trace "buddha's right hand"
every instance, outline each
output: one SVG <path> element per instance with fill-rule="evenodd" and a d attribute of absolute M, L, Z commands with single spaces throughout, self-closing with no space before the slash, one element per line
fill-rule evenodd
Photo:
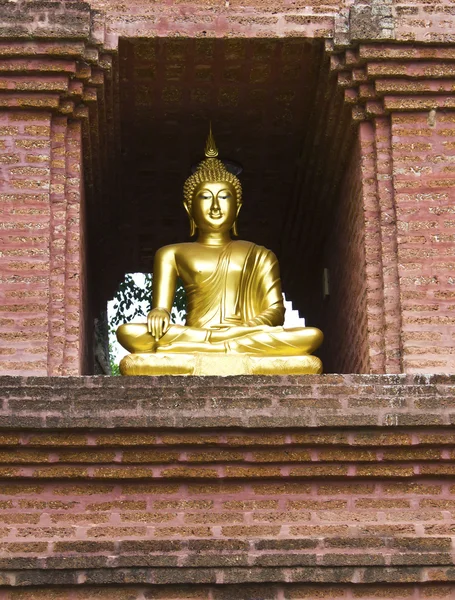
<path fill-rule="evenodd" d="M 167 309 L 158 307 L 153 309 L 148 313 L 147 320 L 147 325 L 149 333 L 154 337 L 155 341 L 158 341 L 166 332 L 169 328 L 170 322 L 170 314 Z"/>

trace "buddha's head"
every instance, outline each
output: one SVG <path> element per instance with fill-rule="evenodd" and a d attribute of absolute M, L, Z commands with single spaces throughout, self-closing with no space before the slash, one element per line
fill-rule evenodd
<path fill-rule="evenodd" d="M 196 170 L 186 181 L 184 185 L 184 206 L 190 220 L 190 233 L 194 236 L 196 229 L 209 232 L 214 231 L 223 232 L 231 230 L 237 235 L 236 221 L 242 204 L 242 190 L 240 182 L 237 177 L 228 171 L 222 161 L 217 158 L 218 153 L 212 133 L 210 128 L 205 150 L 205 158 L 198 166 Z"/>

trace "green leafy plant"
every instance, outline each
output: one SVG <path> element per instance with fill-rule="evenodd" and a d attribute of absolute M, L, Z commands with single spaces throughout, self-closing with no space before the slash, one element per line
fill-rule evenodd
<path fill-rule="evenodd" d="M 144 283 L 138 284 L 135 279 L 134 274 L 126 274 L 124 279 L 121 283 L 113 299 L 108 326 L 109 328 L 109 358 L 111 374 L 115 376 L 120 374 L 117 356 L 115 348 L 118 344 L 115 334 L 118 325 L 131 321 L 137 317 L 144 317 L 144 321 L 151 308 L 153 285 L 153 278 L 152 274 L 144 274 Z M 171 312 L 171 322 L 184 321 L 186 313 L 186 293 L 180 280 L 178 280 L 175 293 L 174 301 Z"/>
<path fill-rule="evenodd" d="M 119 365 L 113 357 L 113 350 L 111 342 L 109 345 L 109 360 L 111 372 L 112 377 L 113 376 L 120 376 L 120 372 Z"/>
<path fill-rule="evenodd" d="M 120 284 L 116 294 L 113 298 L 114 302 L 113 308 L 115 312 L 111 318 L 109 324 L 111 328 L 139 316 L 145 316 L 144 308 L 143 304 L 150 306 L 152 294 L 152 287 L 153 279 L 151 274 L 145 275 L 145 282 L 143 287 L 138 286 L 131 274 L 126 274 L 124 280 Z"/>
<path fill-rule="evenodd" d="M 153 278 L 152 274 L 145 274 L 145 280 L 142 286 L 138 285 L 131 274 L 126 274 L 124 280 L 120 285 L 113 299 L 114 303 L 113 308 L 115 312 L 111 318 L 109 323 L 110 329 L 114 328 L 120 324 L 133 320 L 136 316 L 142 316 L 146 317 L 151 308 L 153 285 Z M 173 306 L 171 312 L 171 321 L 175 322 L 177 315 L 182 320 L 186 312 L 186 295 L 181 281 L 179 279 L 177 283 Z"/>

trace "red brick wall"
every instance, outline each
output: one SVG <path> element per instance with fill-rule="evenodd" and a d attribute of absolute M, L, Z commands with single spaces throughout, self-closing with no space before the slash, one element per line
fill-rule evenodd
<path fill-rule="evenodd" d="M 422 41 L 428 43 L 434 42 L 453 43 L 453 32 L 455 28 L 455 17 L 453 9 L 453 4 L 447 0 L 429 3 L 424 0 L 409 0 L 405 2 L 396 1 L 392 9 L 395 25 L 395 34 L 397 39 L 410 42 L 417 41 Z"/>
<path fill-rule="evenodd" d="M 305 144 L 311 155 L 320 142 L 336 157 L 338 145 L 330 143 L 343 127 L 337 117 L 352 105 L 352 121 L 360 121 L 363 209 L 365 213 L 364 261 L 358 274 L 333 265 L 338 301 L 329 300 L 328 306 L 356 305 L 332 314 L 333 338 L 326 343 L 329 370 L 369 370 L 373 372 L 453 371 L 452 274 L 453 227 L 450 213 L 453 149 L 451 145 L 455 53 L 452 47 L 453 10 L 449 2 L 382 5 L 378 0 L 350 3 L 328 2 L 213 2 L 136 3 L 132 14 L 132 3 L 72 2 L 50 4 L 21 1 L 5 4 L 0 20 L 1 92 L 1 128 L 2 210 L 5 217 L 0 234 L 6 246 L 0 259 L 6 270 L 1 275 L 0 366 L 4 372 L 75 374 L 88 369 L 91 322 L 86 282 L 84 229 L 82 204 L 81 137 L 92 224 L 109 212 L 116 185 L 106 184 L 119 163 L 119 112 L 118 65 L 107 49 L 118 50 L 118 36 L 141 37 L 275 38 L 283 36 L 324 40 L 324 59 L 317 80 L 333 82 L 333 92 L 317 95 L 319 111 L 307 119 L 315 123 L 325 119 L 328 128 L 319 128 L 313 140 L 309 136 Z M 100 273 L 110 257 L 109 248 L 116 241 L 109 218 L 93 237 L 99 262 L 94 277 L 93 304 L 98 310 L 112 281 Z M 342 246 L 340 221 L 334 240 L 345 257 L 344 266 L 361 258 L 358 243 Z M 331 193 L 330 180 L 324 180 L 326 156 L 321 150 L 320 171 L 307 169 L 325 197 Z M 348 168 L 344 190 L 360 195 Z M 339 98 L 343 110 L 324 112 L 330 105 L 326 98 Z M 338 360 L 342 345 L 350 351 L 344 360 Z M 365 286 L 359 276 L 365 263 Z M 348 299 L 348 284 L 356 293 Z M 355 327 L 354 318 L 362 313 L 361 321 Z M 360 212 L 351 218 L 359 222 Z"/>
<path fill-rule="evenodd" d="M 90 356 L 93 321 L 88 322 L 88 301 L 86 256 L 87 250 L 87 227 L 85 211 L 84 183 L 82 169 L 82 153 L 81 122 L 69 121 L 67 125 L 66 172 L 65 176 L 67 204 L 67 230 L 65 281 L 65 299 L 64 303 L 66 311 L 65 352 L 62 373 L 74 375 L 89 372 L 88 356 Z"/>
<path fill-rule="evenodd" d="M 326 262 L 330 276 L 330 297 L 325 299 L 323 306 L 324 314 L 322 329 L 327 332 L 321 356 L 326 371 L 344 373 L 368 373 L 370 368 L 367 311 L 367 281 L 365 251 L 365 228 L 363 186 L 362 180 L 363 176 L 360 143 L 358 138 L 351 151 L 351 155 L 335 207 L 334 214 L 330 216 L 331 225 L 327 236 L 326 247 Z"/>
<path fill-rule="evenodd" d="M 379 281 L 382 285 L 381 296 L 381 304 L 382 311 L 377 307 L 378 316 L 382 312 L 383 331 L 379 348 L 383 349 L 383 370 L 388 373 L 399 373 L 403 371 L 402 325 L 401 302 L 399 284 L 397 246 L 397 222 L 393 180 L 392 137 L 390 120 L 389 116 L 377 117 L 374 121 L 375 171 L 375 177 L 377 189 L 377 205 L 379 217 L 380 249 L 380 259 L 379 263 L 382 270 Z"/>
<path fill-rule="evenodd" d="M 377 298 L 368 307 L 368 314 L 375 317 L 375 337 L 370 342 L 371 368 L 372 372 L 452 372 L 455 364 L 452 351 L 454 336 L 451 300 L 453 296 L 454 241 L 452 213 L 454 178 L 453 109 L 455 105 L 452 95 L 455 52 L 451 46 L 386 44 L 360 44 L 358 49 L 332 57 L 332 68 L 340 71 L 338 83 L 346 88 L 345 100 L 353 105 L 352 117 L 361 122 L 361 131 L 369 131 L 370 147 L 365 146 L 364 160 L 370 156 L 371 170 L 363 185 L 370 188 L 368 195 L 377 228 L 367 238 L 368 289 L 377 288 Z M 430 19 L 425 25 L 431 33 L 446 39 L 446 33 Z M 451 23 L 451 9 L 428 7 L 431 14 L 440 9 L 447 17 L 444 28 Z M 427 7 L 420 6 L 404 14 L 427 13 Z"/>
<path fill-rule="evenodd" d="M 282 35 L 335 39 L 340 46 L 353 40 L 396 40 L 404 42 L 443 43 L 452 44 L 455 25 L 452 3 L 448 0 L 430 3 L 425 0 L 399 1 L 385 4 L 377 0 L 359 0 L 352 2 L 345 0 L 250 0 L 223 2 L 216 0 L 180 0 L 166 4 L 132 0 L 107 3 L 103 0 L 89 0 L 89 6 L 107 15 L 108 26 L 105 42 L 108 47 L 116 49 L 119 37 L 140 37 L 176 35 L 194 37 L 240 36 L 271 37 Z M 97 13 L 97 35 L 102 29 L 103 17 Z"/>
<path fill-rule="evenodd" d="M 334 28 L 334 18 L 343 3 L 342 0 L 257 0 L 222 2 L 218 0 L 193 0 L 186 2 L 177 1 L 171 4 L 156 4 L 145 1 L 131 1 L 108 4 L 99 0 L 92 0 L 88 3 L 94 9 L 100 9 L 108 15 L 109 23 L 109 32 L 107 43 L 116 45 L 119 37 L 151 37 L 155 36 L 214 37 L 274 37 L 281 35 L 315 38 L 332 37 Z"/>
<path fill-rule="evenodd" d="M 50 135 L 51 115 L 47 113 L 8 112 L 2 111 L 0 115 L 0 170 L 1 232 L 0 243 L 2 247 L 0 258 L 1 270 L 0 303 L 0 370 L 4 373 L 20 372 L 39 375 L 47 373 L 47 362 L 49 335 L 48 311 L 49 299 L 49 249 L 51 232 L 49 194 L 49 185 L 51 141 Z"/>
<path fill-rule="evenodd" d="M 455 315 L 454 311 L 455 281 L 455 112 L 432 111 L 434 112 L 395 114 L 392 118 L 394 187 L 396 201 L 398 236 L 398 257 L 402 310 L 403 344 L 403 365 L 406 372 L 452 372 L 455 367 Z"/>
<path fill-rule="evenodd" d="M 0 600 L 161 600 L 317 600 L 374 600 L 387 598 L 395 600 L 451 600 L 455 591 L 455 587 L 449 584 L 439 583 L 431 583 L 424 586 L 408 584 L 367 585 L 352 586 L 340 584 L 325 585 L 316 583 L 312 585 L 296 584 L 283 585 L 271 583 L 253 583 L 246 586 L 240 586 L 233 584 L 225 584 L 217 587 L 209 585 L 166 585 L 164 590 L 156 586 L 136 586 L 103 588 L 99 587 L 88 587 L 83 590 L 56 587 L 48 588 L 23 591 L 0 591 Z"/>
<path fill-rule="evenodd" d="M 310 586 L 299 584 L 278 585 L 270 584 L 251 584 L 246 587 L 226 584 L 218 588 L 207 585 L 197 586 L 193 585 L 167 586 L 164 591 L 156 587 L 137 587 L 100 589 L 99 587 L 75 591 L 70 588 L 48 588 L 28 592 L 25 597 L 21 591 L 0 592 L 1 600 L 91 600 L 142 600 L 146 599 L 167 600 L 304 600 L 353 600 L 376 600 L 380 598 L 391 598 L 395 600 L 450 600 L 455 590 L 453 586 L 445 584 L 431 584 L 424 586 L 388 584 L 386 590 L 383 586 L 369 585 L 352 587 L 341 584 L 330 585 L 316 584 Z"/>
<path fill-rule="evenodd" d="M 81 239 L 81 203 L 82 193 L 80 124 L 68 122 L 66 117 L 53 118 L 46 112 L 3 112 L 0 116 L 0 164 L 2 221 L 1 230 L 2 254 L 0 258 L 2 268 L 0 338 L 0 368 L 3 373 L 21 372 L 39 375 L 48 374 L 80 374 L 80 348 L 86 344 L 86 333 L 82 325 L 82 293 L 81 279 L 84 271 L 83 246 Z"/>
<path fill-rule="evenodd" d="M 177 378 L 1 378 L 0 428 L 0 599 L 28 599 L 49 597 L 59 600 L 98 598 L 211 598 L 344 598 L 450 598 L 455 590 L 453 562 L 453 511 L 455 504 L 454 456 L 455 382 L 453 377 L 371 376 L 339 376 L 202 378 Z"/>
<path fill-rule="evenodd" d="M 274 432 L 275 443 L 262 450 L 252 448 L 254 467 L 239 446 L 262 443 L 259 436 L 236 435 L 227 438 L 228 448 L 195 452 L 191 446 L 186 466 L 168 468 L 167 482 L 133 482 L 120 479 L 144 479 L 156 459 L 156 470 L 166 460 L 173 465 L 180 450 L 175 447 L 184 436 L 158 435 L 162 448 L 74 450 L 58 448 L 59 461 L 66 464 L 59 469 L 65 478 L 76 479 L 77 467 L 70 469 L 71 460 L 92 461 L 99 478 L 103 468 L 107 482 L 3 483 L 1 493 L 1 549 L 4 556 L 12 559 L 39 553 L 57 566 L 57 559 L 84 555 L 92 560 L 92 567 L 108 567 L 106 553 L 117 551 L 122 556 L 147 550 L 162 557 L 162 566 L 209 566 L 209 559 L 193 554 L 203 542 L 188 544 L 188 540 L 204 539 L 207 551 L 224 550 L 229 554 L 241 549 L 238 566 L 292 566 L 285 561 L 292 549 L 301 551 L 299 564 L 311 566 L 380 565 L 403 565 L 406 546 L 428 552 L 427 560 L 435 559 L 431 552 L 450 550 L 453 523 L 444 511 L 455 507 L 455 486 L 444 479 L 424 479 L 417 482 L 389 481 L 317 481 L 323 474 L 341 472 L 345 460 L 357 465 L 358 475 L 370 477 L 382 473 L 394 479 L 407 476 L 402 460 L 419 455 L 425 463 L 443 451 L 425 448 L 425 437 L 421 438 L 419 451 L 386 447 L 393 441 L 392 435 L 379 442 L 379 436 L 354 436 L 351 449 L 335 446 L 320 450 L 321 436 L 306 436 L 312 449 L 295 447 L 305 436 L 296 436 L 293 445 L 284 448 L 279 433 Z M 109 460 L 114 451 L 123 453 L 123 465 L 141 461 L 145 466 L 120 469 L 99 466 Z M 44 450 L 32 449 L 17 453 L 26 465 L 34 460 L 43 461 Z M 260 481 L 264 478 L 276 477 L 282 468 L 267 463 L 289 462 L 290 474 L 282 481 Z M 317 452 L 321 460 L 338 463 L 330 466 L 305 466 L 311 451 Z M 227 482 L 235 467 L 225 467 L 225 462 L 243 462 L 236 470 L 245 481 Z M 386 459 L 395 464 L 377 468 L 378 444 Z M 35 469 L 36 478 L 52 477 L 50 469 L 42 466 Z M 2 452 L 2 462 L 12 461 L 12 453 Z M 248 556 L 248 541 L 256 540 L 252 555 Z M 199 476 L 211 480 L 207 483 L 195 481 L 200 461 Z M 304 475 L 304 480 L 293 481 L 298 470 Z M 220 471 L 221 481 L 213 481 L 215 471 Z M 127 565 L 125 559 L 116 561 L 118 567 Z M 410 436 L 401 435 L 402 446 Z M 190 445 L 199 443 L 187 436 Z M 175 481 L 186 475 L 187 481 Z M 128 443 L 128 436 L 123 436 L 124 444 Z M 224 465 L 217 469 L 216 461 Z"/>

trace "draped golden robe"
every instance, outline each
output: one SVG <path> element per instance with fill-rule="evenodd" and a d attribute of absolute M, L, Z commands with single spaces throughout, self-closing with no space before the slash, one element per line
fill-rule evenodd
<path fill-rule="evenodd" d="M 227 245 L 220 255 L 215 269 L 212 274 L 201 283 L 187 286 L 187 316 L 186 323 L 189 327 L 202 328 L 223 325 L 244 325 L 256 318 L 257 324 L 270 325 L 281 325 L 284 320 L 284 309 L 277 260 L 273 253 L 265 248 L 249 242 L 233 241 Z M 230 297 L 229 290 L 236 290 L 235 297 Z M 241 264 L 241 269 L 235 267 Z"/>
<path fill-rule="evenodd" d="M 186 286 L 187 300 L 187 317 L 185 326 L 171 325 L 164 335 L 157 341 L 148 332 L 146 324 L 126 324 L 119 327 L 117 334 L 120 343 L 132 353 L 123 359 L 120 366 L 122 374 L 232 374 L 233 368 L 236 373 L 272 374 L 277 373 L 318 373 L 323 369 L 319 358 L 309 355 L 322 343 L 322 332 L 313 328 L 283 329 L 284 307 L 277 260 L 274 254 L 265 248 L 246 241 L 232 241 L 221 252 L 215 270 L 203 280 Z M 198 367 L 198 357 L 210 356 L 213 352 L 225 354 L 222 362 L 213 355 L 214 362 L 206 361 Z M 246 362 L 225 363 L 229 356 L 244 355 Z"/>
<path fill-rule="evenodd" d="M 307 354 L 314 350 L 314 328 L 283 329 L 284 309 L 277 259 L 271 251 L 250 242 L 232 241 L 223 249 L 214 272 L 203 281 L 186 286 L 188 307 L 186 326 L 172 325 L 155 346 L 154 352 L 209 352 L 242 353 L 257 355 L 298 355 Z"/>

